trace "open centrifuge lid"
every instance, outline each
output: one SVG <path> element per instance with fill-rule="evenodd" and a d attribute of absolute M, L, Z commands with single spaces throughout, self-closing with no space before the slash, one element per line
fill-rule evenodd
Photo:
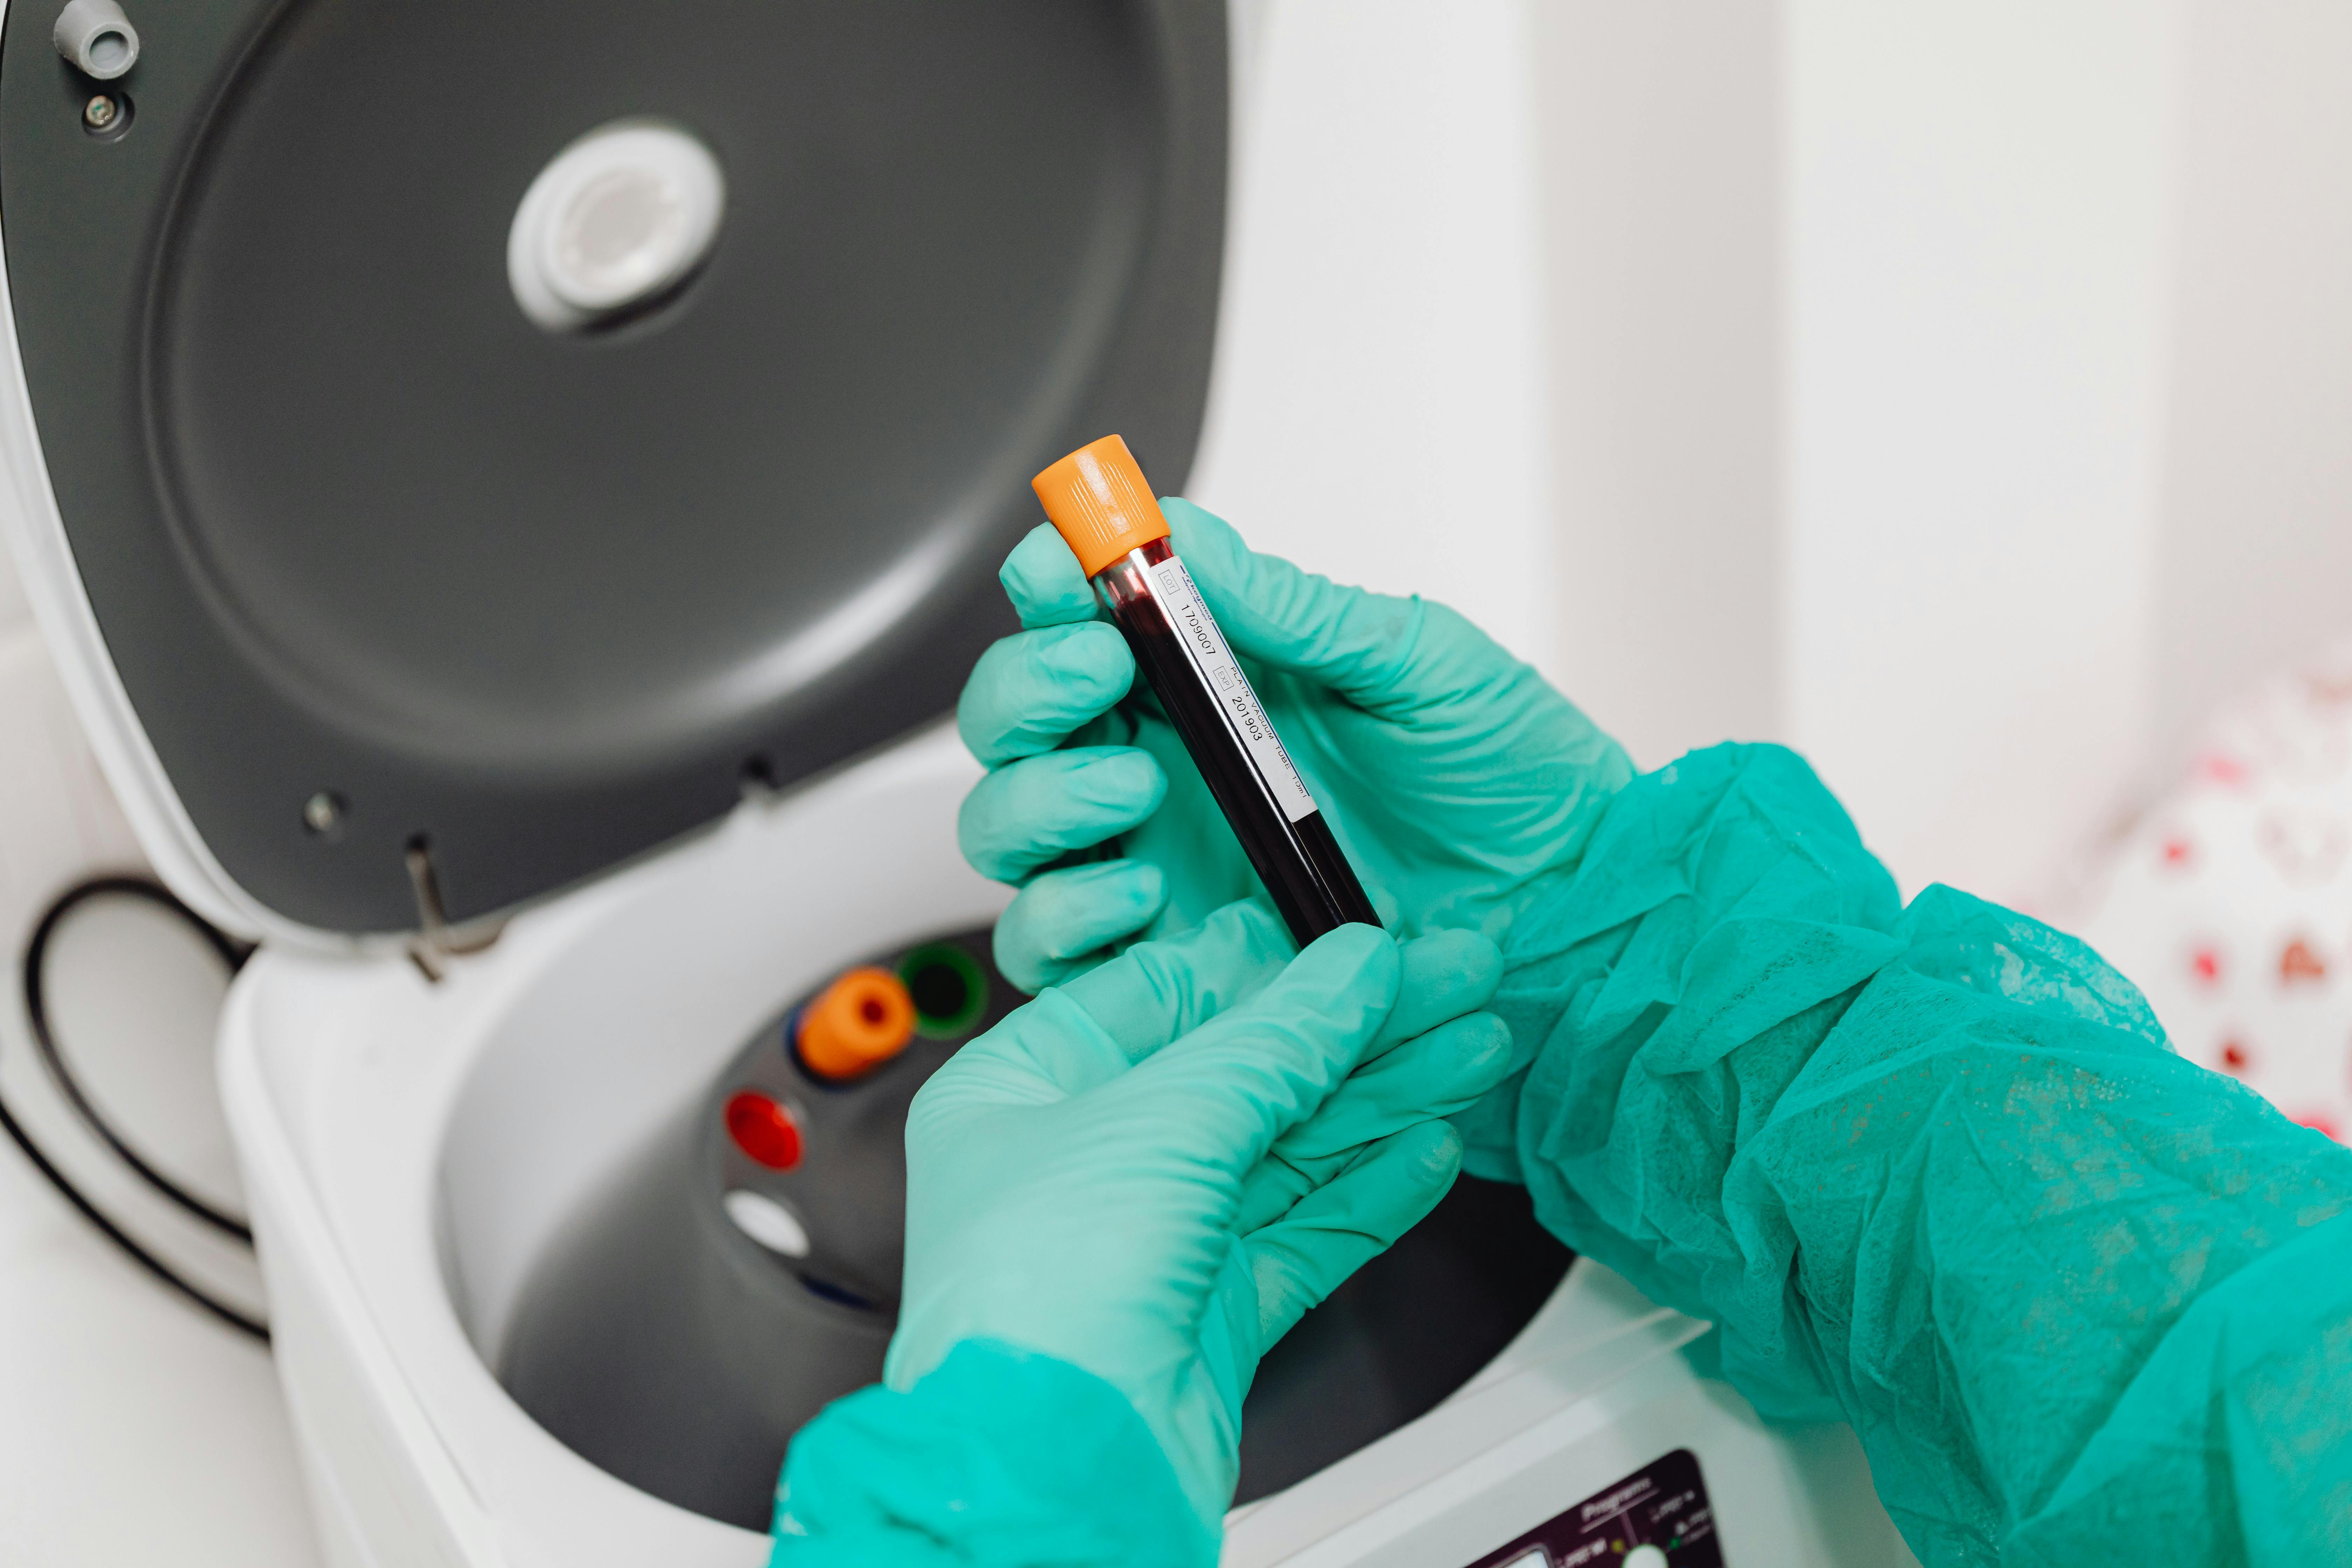
<path fill-rule="evenodd" d="M 133 70 L 101 88 L 51 47 L 52 5 L 17 3 L 0 35 L 0 215 L 11 353 L 0 392 L 10 531 L 47 632 L 111 776 L 167 878 L 218 920 L 280 935 L 400 931 L 420 923 L 410 850 L 424 846 L 449 920 L 499 911 L 601 870 L 727 813 L 749 779 L 789 784 L 948 711 L 977 651 L 1009 624 L 994 572 L 1036 512 L 1026 479 L 1069 447 L 1118 429 L 1165 483 L 1189 468 L 1205 395 L 1222 247 L 1226 125 L 1225 7 L 1216 0 L 792 3 L 788 0 L 259 0 L 130 6 L 142 43 Z M 718 223 L 705 259 L 613 320 L 570 320 L 509 278 L 525 191 L 583 132 L 640 117 L 719 175 L 683 223 Z M 84 114 L 103 89 L 119 112 Z"/>

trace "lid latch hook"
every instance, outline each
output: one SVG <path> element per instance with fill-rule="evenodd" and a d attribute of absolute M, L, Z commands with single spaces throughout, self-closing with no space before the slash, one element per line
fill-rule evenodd
<path fill-rule="evenodd" d="M 418 931 L 408 946 L 409 957 L 428 982 L 438 984 L 447 975 L 447 960 L 488 950 L 503 931 L 503 921 L 488 920 L 455 927 L 447 921 L 428 838 L 422 834 L 411 839 L 404 852 L 404 861 L 417 908 Z"/>

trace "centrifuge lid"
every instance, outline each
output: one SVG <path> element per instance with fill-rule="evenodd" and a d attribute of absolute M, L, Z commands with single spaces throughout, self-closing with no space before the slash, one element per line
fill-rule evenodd
<path fill-rule="evenodd" d="M 10 6 L 0 58 L 0 218 L 17 376 L 0 376 L 0 441 L 12 465 L 13 537 L 83 711 L 159 862 L 256 923 L 337 934 L 402 931 L 420 923 L 409 853 L 423 846 L 453 921 L 504 909 L 594 873 L 727 813 L 749 779 L 788 785 L 948 711 L 977 651 L 1009 624 L 994 573 L 1036 512 L 1027 477 L 1082 440 L 1118 429 L 1164 483 L 1188 469 L 1205 395 L 1223 237 L 1226 120 L 1225 9 L 1216 1 L 803 4 L 584 0 L 243 0 L 130 8 L 142 47 L 102 132 L 84 108 L 100 90 L 50 47 L 51 9 Z M 714 241 L 683 282 L 608 321 L 534 321 L 509 271 L 518 207 L 540 174 L 584 132 L 640 118 L 714 158 L 725 191 Z"/>

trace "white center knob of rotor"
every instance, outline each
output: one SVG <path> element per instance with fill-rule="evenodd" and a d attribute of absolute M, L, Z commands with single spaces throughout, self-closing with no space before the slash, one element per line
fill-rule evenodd
<path fill-rule="evenodd" d="M 716 237 L 724 206 L 724 181 L 716 159 L 703 143 L 681 128 L 666 121 L 631 118 L 599 127 L 566 146 L 536 177 L 519 205 L 509 235 L 508 259 L 510 288 L 527 317 L 552 331 L 576 330 L 660 296 L 677 285 L 706 258 Z"/>

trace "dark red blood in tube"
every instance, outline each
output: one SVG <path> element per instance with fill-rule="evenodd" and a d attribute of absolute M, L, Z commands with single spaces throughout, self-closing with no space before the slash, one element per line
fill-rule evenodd
<path fill-rule="evenodd" d="M 1056 528 L 1070 544 L 1298 944 L 1302 946 L 1345 923 L 1380 924 L 1379 918 L 1183 564 L 1174 554 L 1164 519 L 1123 440 L 1112 435 L 1075 452 L 1038 476 L 1034 485 Z"/>

